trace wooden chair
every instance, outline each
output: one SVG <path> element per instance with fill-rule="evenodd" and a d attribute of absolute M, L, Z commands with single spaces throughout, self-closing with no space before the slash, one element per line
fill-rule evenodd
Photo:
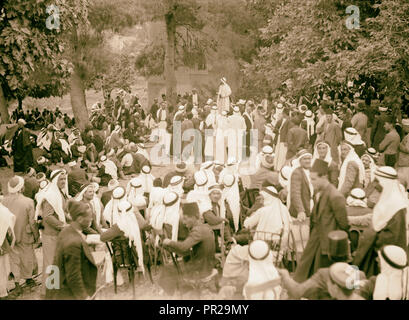
<path fill-rule="evenodd" d="M 119 269 L 127 269 L 128 271 L 129 282 L 132 287 L 133 298 L 135 298 L 135 287 L 134 283 L 135 277 L 135 272 L 138 267 L 138 256 L 134 245 L 129 246 L 129 240 L 127 239 L 125 240 L 115 240 L 110 243 L 107 243 L 107 246 L 112 259 L 114 276 L 114 285 L 115 295 L 117 292 L 117 274 Z"/>

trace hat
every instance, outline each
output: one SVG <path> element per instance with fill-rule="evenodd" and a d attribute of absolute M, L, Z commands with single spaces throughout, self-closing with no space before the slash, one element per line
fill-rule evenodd
<path fill-rule="evenodd" d="M 82 214 L 88 210 L 89 210 L 89 206 L 85 203 L 81 201 L 78 201 L 72 200 L 68 202 L 68 210 L 73 220 L 75 220 Z"/>
<path fill-rule="evenodd" d="M 74 160 L 68 163 L 69 168 L 70 167 L 73 167 L 78 163 Z"/>
<path fill-rule="evenodd" d="M 171 206 L 175 204 L 178 201 L 179 197 L 177 193 L 173 192 L 166 192 L 163 199 L 163 204 L 166 206 Z"/>
<path fill-rule="evenodd" d="M 80 153 L 85 153 L 86 151 L 86 146 L 80 146 L 79 145 L 78 150 Z"/>
<path fill-rule="evenodd" d="M 298 107 L 298 111 L 303 114 L 306 113 L 307 109 L 308 111 L 308 107 L 305 105 L 303 104 Z"/>
<path fill-rule="evenodd" d="M 406 118 L 402 119 L 402 125 L 405 126 L 409 126 L 409 118 Z"/>
<path fill-rule="evenodd" d="M 355 128 L 351 127 L 345 129 L 345 133 L 349 134 L 350 135 L 357 135 L 358 133 L 358 132 Z"/>
<path fill-rule="evenodd" d="M 173 176 L 170 181 L 170 185 L 173 186 L 175 186 L 183 182 L 183 178 L 181 176 L 175 175 L 177 176 Z"/>
<path fill-rule="evenodd" d="M 27 173 L 27 176 L 31 177 L 35 175 L 36 173 L 35 169 L 31 167 L 30 167 Z"/>
<path fill-rule="evenodd" d="M 115 188 L 119 186 L 119 181 L 115 179 L 111 179 L 108 184 L 108 189 L 109 191 L 113 191 Z"/>
<path fill-rule="evenodd" d="M 336 230 L 328 233 L 329 245 L 329 251 L 328 255 L 332 261 L 346 261 L 349 255 L 348 236 L 348 234 L 344 231 L 340 230 Z"/>
<path fill-rule="evenodd" d="M 378 167 L 375 171 L 375 175 L 376 175 L 380 177 L 391 179 L 396 179 L 398 178 L 396 170 L 393 168 L 388 166 L 384 166 L 382 167 Z"/>
<path fill-rule="evenodd" d="M 311 172 L 315 172 L 319 174 L 320 176 L 327 175 L 328 175 L 329 171 L 329 167 L 328 162 L 325 161 L 320 159 L 315 159 L 313 166 L 312 164 Z"/>
<path fill-rule="evenodd" d="M 212 106 L 212 108 L 210 109 L 214 110 L 218 110 L 218 107 L 216 106 Z"/>
<path fill-rule="evenodd" d="M 125 195 L 125 189 L 123 187 L 119 186 L 117 186 L 113 191 L 112 196 L 113 198 L 118 200 L 123 198 Z"/>
<path fill-rule="evenodd" d="M 200 216 L 199 212 L 199 208 L 197 203 L 195 202 L 191 202 L 189 203 L 184 203 L 182 207 L 183 215 L 185 215 L 191 217 L 193 216 L 198 218 Z"/>
<path fill-rule="evenodd" d="M 264 260 L 269 255 L 270 251 L 270 250 L 269 246 L 266 241 L 260 240 L 256 240 L 252 242 L 251 242 L 249 246 L 248 247 L 249 256 L 254 260 Z"/>
<path fill-rule="evenodd" d="M 213 102 L 213 100 L 212 99 L 208 99 L 206 103 L 208 105 L 212 104 Z"/>
<path fill-rule="evenodd" d="M 289 178 L 292 172 L 292 168 L 288 166 L 284 166 L 281 170 L 280 173 L 281 177 L 285 180 L 289 180 Z"/>
<path fill-rule="evenodd" d="M 208 190 L 209 194 L 215 191 L 218 192 L 220 192 L 221 194 L 222 190 L 222 189 L 220 185 L 218 184 L 214 184 L 210 186 L 209 185 Z"/>
<path fill-rule="evenodd" d="M 107 160 L 107 156 L 106 155 L 102 155 L 100 158 L 100 161 L 103 162 Z"/>
<path fill-rule="evenodd" d="M 262 149 L 262 153 L 264 154 L 268 154 L 272 155 L 274 151 L 272 147 L 270 146 L 264 146 Z"/>
<path fill-rule="evenodd" d="M 305 113 L 305 117 L 310 118 L 312 118 L 313 114 L 311 110 L 307 110 Z"/>
<path fill-rule="evenodd" d="M 378 110 L 381 112 L 387 112 L 388 111 L 388 107 L 379 106 Z"/>
<path fill-rule="evenodd" d="M 236 106 L 234 108 L 233 106 L 233 110 L 235 113 L 239 113 L 240 112 L 240 108 Z"/>
<path fill-rule="evenodd" d="M 142 172 L 146 174 L 149 174 L 151 171 L 151 167 L 147 165 L 144 165 L 142 168 Z"/>
<path fill-rule="evenodd" d="M 296 158 L 300 160 L 305 157 L 311 157 L 312 159 L 312 154 L 308 151 L 305 149 L 300 150 L 297 154 L 296 157 Z"/>
<path fill-rule="evenodd" d="M 238 99 L 240 100 L 236 103 L 239 105 L 243 105 L 247 102 L 246 101 L 242 99 Z"/>
<path fill-rule="evenodd" d="M 130 185 L 135 188 L 139 188 L 142 187 L 142 183 L 141 179 L 137 178 L 132 178 L 130 181 Z"/>
<path fill-rule="evenodd" d="M 261 158 L 261 162 L 262 166 L 268 169 L 269 169 L 273 168 L 274 164 L 274 155 L 272 154 L 264 154 Z"/>
<path fill-rule="evenodd" d="M 366 194 L 364 190 L 360 188 L 355 188 L 351 190 L 350 195 L 352 198 L 360 200 L 364 200 L 366 196 Z"/>
<path fill-rule="evenodd" d="M 46 159 L 44 156 L 41 156 L 37 158 L 37 163 L 40 165 L 46 163 L 47 160 Z"/>
<path fill-rule="evenodd" d="M 227 175 L 224 175 L 223 179 L 222 183 L 223 181 L 224 186 L 229 187 L 230 187 L 235 183 L 235 179 L 234 175 L 230 174 L 225 174 Z"/>
<path fill-rule="evenodd" d="M 125 200 L 123 201 L 121 201 L 118 205 L 118 211 L 121 212 L 127 212 L 132 210 L 133 208 L 132 204 L 129 202 Z"/>
<path fill-rule="evenodd" d="M 97 193 L 100 187 L 98 183 L 94 182 L 92 182 L 91 185 L 93 185 L 94 189 L 94 192 Z"/>
<path fill-rule="evenodd" d="M 24 119 L 20 118 L 19 120 L 18 118 L 18 124 L 26 125 L 26 121 Z"/>
<path fill-rule="evenodd" d="M 278 103 L 276 108 L 279 109 L 283 109 L 284 107 L 282 103 Z"/>
<path fill-rule="evenodd" d="M 185 106 L 181 105 L 182 106 L 179 106 L 178 110 L 180 111 L 184 111 L 185 110 Z"/>
<path fill-rule="evenodd" d="M 194 180 L 196 185 L 200 187 L 206 185 L 208 181 L 207 175 L 202 171 L 198 171 L 194 173 Z"/>
<path fill-rule="evenodd" d="M 227 114 L 227 112 L 223 110 L 221 114 L 222 116 L 226 116 Z"/>
<path fill-rule="evenodd" d="M 376 157 L 377 153 L 376 149 L 375 149 L 371 147 L 372 148 L 368 148 L 367 151 L 368 154 L 374 157 L 375 155 Z"/>
<path fill-rule="evenodd" d="M 211 161 L 206 161 L 208 162 L 204 162 L 201 166 L 201 169 L 210 169 L 210 168 L 214 163 Z"/>
<path fill-rule="evenodd" d="M 332 264 L 329 270 L 330 277 L 332 281 L 342 288 L 351 290 L 354 289 L 350 287 L 351 272 L 350 271 L 352 267 L 347 263 L 345 262 L 339 262 Z"/>
<path fill-rule="evenodd" d="M 41 180 L 40 185 L 39 183 L 39 187 L 42 191 L 43 190 L 49 185 L 49 181 L 47 180 Z"/>
<path fill-rule="evenodd" d="M 46 177 L 45 173 L 41 172 L 39 172 L 36 176 L 37 181 L 40 182 L 46 179 Z"/>
<path fill-rule="evenodd" d="M 187 167 L 186 163 L 182 162 L 183 163 L 176 164 L 176 169 L 175 167 L 176 172 L 181 173 L 182 173 L 186 172 L 187 168 Z"/>
<path fill-rule="evenodd" d="M 8 192 L 11 193 L 17 193 L 21 191 L 24 186 L 24 179 L 21 177 L 19 176 L 15 176 L 11 178 L 8 183 Z"/>
<path fill-rule="evenodd" d="M 405 250 L 398 246 L 392 245 L 386 245 L 381 248 L 380 253 L 381 255 L 388 264 L 392 267 L 396 269 L 404 269 L 407 265 L 407 255 L 405 251 Z"/>

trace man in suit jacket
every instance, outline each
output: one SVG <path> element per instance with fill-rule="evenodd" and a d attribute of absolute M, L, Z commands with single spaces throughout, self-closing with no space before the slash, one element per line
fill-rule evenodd
<path fill-rule="evenodd" d="M 82 202 L 75 201 L 71 201 L 68 205 L 69 212 L 73 220 L 70 226 L 63 229 L 60 233 L 57 240 L 57 246 L 54 261 L 54 265 L 58 267 L 59 273 L 59 288 L 47 287 L 46 298 L 58 300 L 84 300 L 89 298 L 95 293 L 96 289 L 97 267 L 95 263 L 89 247 L 85 240 L 86 238 L 82 232 L 90 227 L 93 219 L 92 212 L 88 205 Z"/>
<path fill-rule="evenodd" d="M 335 230 L 340 230 L 349 231 L 349 225 L 347 217 L 346 202 L 344 196 L 328 181 L 328 163 L 318 158 L 314 163 L 310 174 L 311 180 L 317 199 L 311 215 L 310 230 L 310 237 L 297 268 L 294 279 L 298 282 L 303 282 L 312 276 L 320 268 L 324 268 L 329 267 L 331 263 L 329 257 L 329 242 L 328 233 Z"/>
<path fill-rule="evenodd" d="M 298 154 L 297 158 L 301 166 L 297 168 L 292 172 L 290 179 L 290 190 L 289 188 L 290 200 L 289 209 L 291 216 L 300 220 L 304 220 L 310 216 L 312 208 L 311 204 L 312 194 L 313 190 L 309 179 L 309 170 L 311 166 L 312 155 L 306 150 L 301 150 Z"/>

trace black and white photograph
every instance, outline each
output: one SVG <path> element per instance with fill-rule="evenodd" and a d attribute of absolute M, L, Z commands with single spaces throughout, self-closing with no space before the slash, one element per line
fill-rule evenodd
<path fill-rule="evenodd" d="M 134 301 L 160 319 L 216 316 L 255 317 L 255 312 L 270 312 L 272 305 L 254 306 L 254 300 L 286 301 L 307 300 L 409 300 L 409 1 L 405 0 L 0 0 L 0 300 L 38 301 L 88 300 L 91 306 L 98 301 Z"/>

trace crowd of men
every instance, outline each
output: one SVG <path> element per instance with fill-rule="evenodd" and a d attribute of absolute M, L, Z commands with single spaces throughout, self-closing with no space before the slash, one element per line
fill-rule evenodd
<path fill-rule="evenodd" d="M 290 98 L 281 97 L 275 101 L 232 100 L 230 87 L 223 77 L 216 99 L 200 102 L 197 91 L 178 100 L 179 106 L 171 106 L 164 96 L 147 111 L 142 108 L 137 98 L 120 91 L 115 101 L 108 97 L 103 106 L 97 102 L 92 108 L 91 125 L 81 131 L 71 124 L 50 122 L 38 132 L 27 127 L 28 121 L 19 116 L 13 139 L 4 143 L 7 153 L 12 156 L 15 175 L 9 180 L 0 205 L 0 299 L 16 299 L 23 291 L 22 286 L 36 286 L 35 276 L 42 272 L 42 296 L 48 299 L 90 299 L 96 294 L 98 267 L 104 265 L 105 282 L 124 283 L 124 277 L 116 269 L 117 265 L 131 267 L 158 285 L 164 294 L 175 297 L 191 292 L 214 291 L 218 298 L 259 299 L 408 299 L 408 261 L 409 119 L 396 113 L 386 102 L 362 100 L 355 96 L 340 99 L 323 95 L 314 103 L 302 98 L 297 104 Z M 203 155 L 203 161 L 197 162 L 187 142 L 183 140 L 180 154 L 174 140 L 176 122 L 181 122 L 181 135 L 188 130 L 199 132 L 199 149 Z M 163 176 L 155 176 L 156 157 L 147 146 L 152 143 L 160 146 L 171 162 Z M 59 269 L 59 290 L 49 283 L 52 265 Z M 35 250 L 41 246 L 44 267 L 39 271 Z M 249 157 L 252 170 L 242 170 Z M 8 288 L 9 279 L 13 279 L 14 288 Z M 159 273 L 152 278 L 153 269 Z"/>

